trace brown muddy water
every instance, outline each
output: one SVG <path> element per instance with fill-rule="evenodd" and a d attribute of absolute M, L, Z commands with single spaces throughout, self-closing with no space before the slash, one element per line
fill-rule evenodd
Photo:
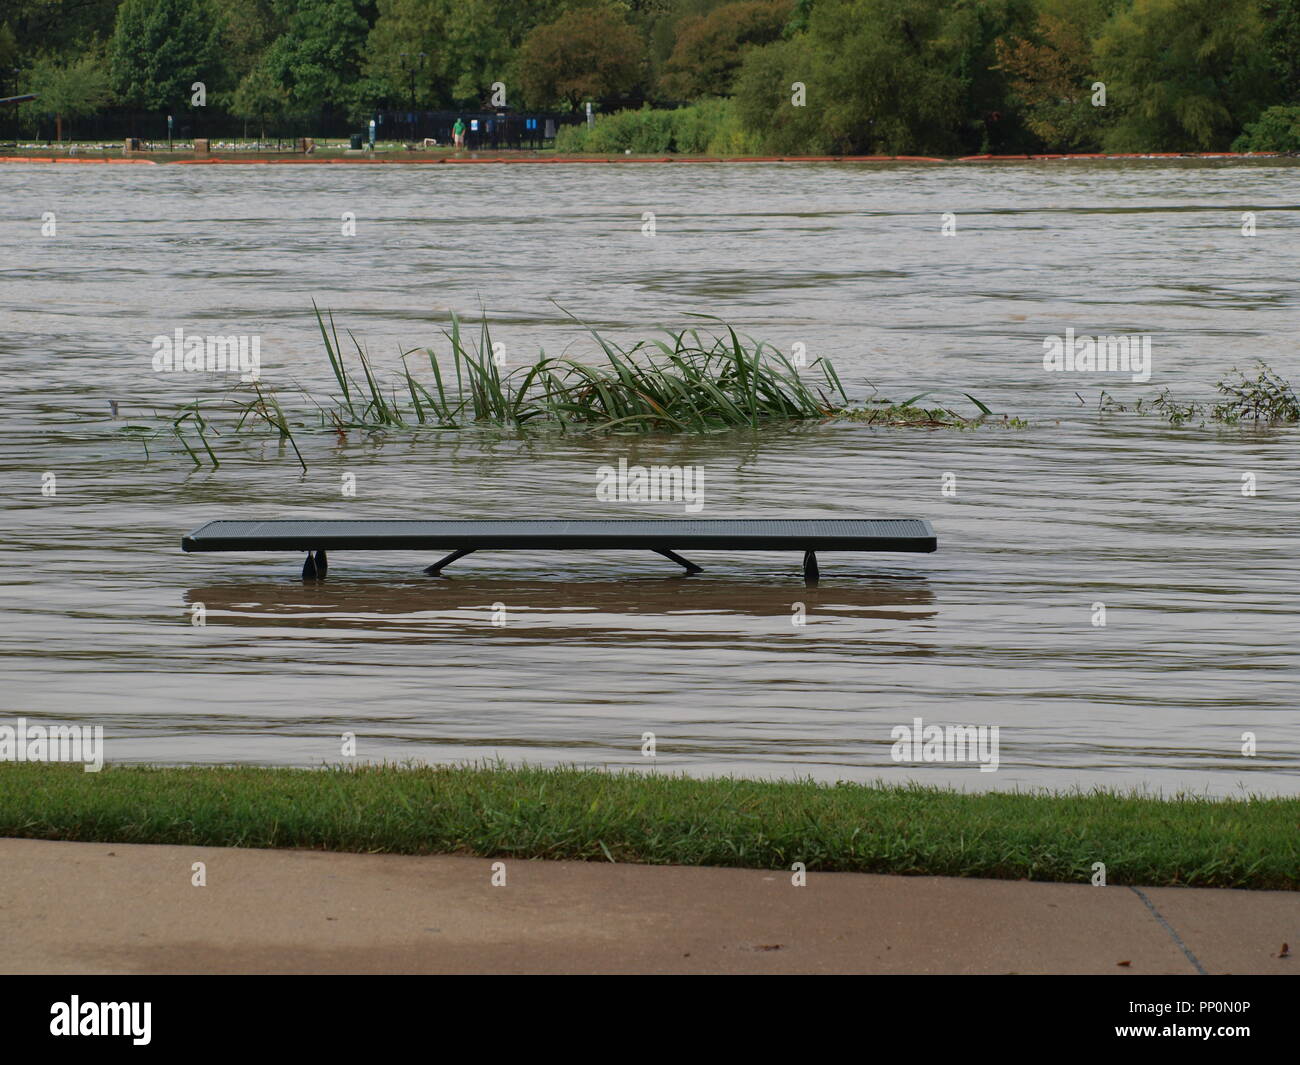
<path fill-rule="evenodd" d="M 1097 413 L 1102 388 L 1126 403 L 1170 387 L 1180 397 L 1209 400 L 1220 377 L 1259 358 L 1300 382 L 1300 168 L 1285 161 L 1228 164 L 1155 162 L 958 166 L 757 165 L 670 167 L 0 167 L 0 457 L 5 497 L 2 718 L 103 724 L 109 761 L 315 765 L 339 760 L 342 733 L 356 733 L 359 759 L 523 761 L 861 781 L 910 779 L 969 788 L 1121 786 L 1212 794 L 1295 794 L 1300 763 L 1299 431 L 1174 427 L 1150 417 Z M 313 298 L 364 339 L 385 373 L 402 349 L 435 342 L 452 309 L 471 318 L 484 308 L 512 364 L 546 351 L 592 352 L 561 306 L 626 341 L 709 312 L 785 349 L 831 356 L 852 395 L 903 398 L 928 388 L 968 391 L 1030 427 L 883 431 L 849 423 L 690 438 L 441 433 L 302 437 L 307 474 L 273 440 L 221 438 L 221 468 L 198 470 L 172 447 L 146 458 L 119 430 L 151 409 L 224 394 L 233 378 L 153 372 L 151 338 L 185 332 L 258 335 L 268 387 L 333 389 L 310 308 Z M 705 517 L 923 517 L 936 526 L 936 555 L 822 555 L 822 584 L 804 588 L 797 555 L 692 554 L 706 572 L 686 580 L 656 555 L 479 553 L 432 580 L 419 572 L 433 558 L 337 552 L 324 585 L 303 586 L 298 556 L 181 555 L 181 534 L 219 517 L 675 517 L 683 504 L 598 501 L 597 467 L 619 461 L 703 467 Z M 999 726 L 1000 768 L 893 762 L 891 729 L 920 717 L 926 724 Z M 1145 384 L 1120 373 L 1044 371 L 1044 338 L 1070 328 L 1080 335 L 1150 333 L 1153 371 Z M 645 732 L 658 740 L 654 763 L 640 753 Z"/>

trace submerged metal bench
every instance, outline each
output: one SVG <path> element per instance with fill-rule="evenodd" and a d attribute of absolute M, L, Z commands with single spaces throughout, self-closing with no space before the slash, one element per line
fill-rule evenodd
<path fill-rule="evenodd" d="M 804 551 L 804 575 L 809 582 L 818 580 L 817 551 L 870 552 L 933 552 L 938 547 L 934 531 L 928 521 L 911 519 L 678 519 L 672 520 L 294 520 L 249 521 L 225 520 L 208 522 L 182 539 L 183 551 L 307 551 L 303 579 L 324 578 L 329 550 L 416 551 L 450 549 L 451 553 L 423 571 L 437 576 L 446 565 L 477 550 L 651 550 L 684 567 L 688 576 L 702 569 L 676 553 L 676 548 L 731 551 Z"/>

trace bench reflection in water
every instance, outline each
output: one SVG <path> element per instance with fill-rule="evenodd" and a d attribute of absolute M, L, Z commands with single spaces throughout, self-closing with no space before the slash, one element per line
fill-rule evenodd
<path fill-rule="evenodd" d="M 753 631 L 755 620 L 771 632 L 789 632 L 802 614 L 810 625 L 833 621 L 915 622 L 936 616 L 935 596 L 923 576 L 901 575 L 838 581 L 835 587 L 792 587 L 787 583 L 767 583 L 760 579 L 694 579 L 689 595 L 684 595 L 680 579 L 651 577 L 616 580 L 545 580 L 504 577 L 463 578 L 453 582 L 394 583 L 391 579 L 356 579 L 304 584 L 294 581 L 236 582 L 195 587 L 184 594 L 187 608 L 202 604 L 206 625 L 305 628 L 390 634 L 404 640 L 415 634 L 437 637 L 459 634 L 484 636 L 497 623 L 514 637 L 634 639 L 649 633 L 664 637 L 736 639 Z"/>

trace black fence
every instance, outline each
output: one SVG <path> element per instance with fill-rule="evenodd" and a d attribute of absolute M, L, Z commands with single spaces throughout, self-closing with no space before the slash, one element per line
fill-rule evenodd
<path fill-rule="evenodd" d="M 186 108 L 173 113 L 170 127 L 165 113 L 113 110 L 94 115 L 57 120 L 56 116 L 41 109 L 38 101 L 13 110 L 18 113 L 0 117 L 5 139 L 47 143 L 56 141 L 61 136 L 63 140 L 84 140 L 119 143 L 131 136 L 159 144 L 170 140 L 186 142 L 200 136 L 215 140 L 262 136 L 263 131 L 273 143 L 277 138 L 289 144 L 299 136 L 345 136 L 353 125 L 345 116 L 305 116 L 264 122 L 244 119 L 215 110 Z"/>
<path fill-rule="evenodd" d="M 420 144 L 429 138 L 439 145 L 451 145 L 457 118 L 464 123 L 466 149 L 537 149 L 548 145 L 561 125 L 584 121 L 581 115 L 548 112 L 379 110 L 361 121 L 342 112 L 320 112 L 265 120 L 245 119 L 213 109 L 177 108 L 169 125 L 165 113 L 117 110 L 61 121 L 41 108 L 38 102 L 0 109 L 0 139 L 6 142 L 18 141 L 48 143 L 61 139 L 119 143 L 131 136 L 155 143 L 188 142 L 197 137 L 218 140 L 249 137 L 290 144 L 298 137 L 348 138 L 359 133 L 365 141 L 369 136 L 369 119 L 374 118 L 377 140 Z"/>
<path fill-rule="evenodd" d="M 467 111 L 418 111 L 384 110 L 376 113 L 376 139 L 421 143 L 428 138 L 440 145 L 452 144 L 454 124 L 460 119 L 464 127 L 464 145 L 468 150 L 531 149 L 540 148 L 553 139 L 560 125 L 582 121 L 582 116 L 548 112 Z"/>

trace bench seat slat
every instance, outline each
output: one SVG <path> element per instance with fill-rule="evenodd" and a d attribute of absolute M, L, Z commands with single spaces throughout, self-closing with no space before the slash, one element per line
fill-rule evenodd
<path fill-rule="evenodd" d="M 702 519 L 512 520 L 219 520 L 206 523 L 182 539 L 183 551 L 366 550 L 498 549 L 674 549 L 932 552 L 938 547 L 934 531 L 928 521 L 913 519 Z"/>

